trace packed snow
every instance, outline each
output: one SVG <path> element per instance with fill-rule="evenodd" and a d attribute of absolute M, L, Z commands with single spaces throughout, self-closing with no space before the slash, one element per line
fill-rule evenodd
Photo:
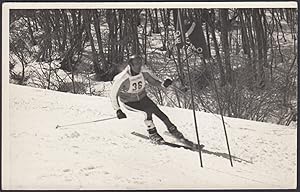
<path fill-rule="evenodd" d="M 219 115 L 196 111 L 200 142 L 206 146 L 201 154 L 203 167 L 200 166 L 199 153 L 180 148 L 174 148 L 163 145 L 155 145 L 130 133 L 134 131 L 147 135 L 143 114 L 131 112 L 124 110 L 128 118 L 120 120 L 116 118 L 100 121 L 116 116 L 108 97 L 78 95 L 10 84 L 9 89 L 9 118 L 8 125 L 3 127 L 3 168 L 2 183 L 4 189 L 134 189 L 138 190 L 147 189 L 287 189 L 296 188 L 297 130 L 292 127 L 232 118 L 225 118 L 226 125 L 233 166 L 231 166 L 222 123 Z M 193 114 L 191 110 L 159 106 L 178 127 L 186 137 L 196 142 Z M 154 121 L 159 132 L 167 141 L 176 142 L 173 138 L 166 134 L 166 127 L 155 116 Z"/>

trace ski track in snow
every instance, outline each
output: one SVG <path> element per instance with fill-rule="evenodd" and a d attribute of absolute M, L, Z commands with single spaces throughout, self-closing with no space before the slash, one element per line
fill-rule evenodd
<path fill-rule="evenodd" d="M 231 153 L 233 157 L 233 168 L 230 164 L 222 122 L 214 115 L 202 112 L 197 112 L 197 118 L 200 143 L 206 145 L 202 154 L 203 168 L 200 167 L 199 154 L 183 149 L 172 148 L 167 146 L 156 146 L 143 139 L 130 134 L 132 130 L 147 135 L 142 114 L 124 111 L 129 118 L 120 120 L 115 119 L 99 122 L 60 127 L 56 129 L 57 125 L 65 125 L 91 121 L 115 116 L 109 98 L 83 95 L 76 95 L 20 86 L 11 84 L 9 91 L 9 128 L 6 129 L 9 143 L 8 153 L 10 161 L 7 176 L 9 182 L 4 186 L 10 189 L 219 189 L 296 188 L 296 129 L 289 127 L 271 124 L 231 118 L 225 118 Z M 192 111 L 165 107 L 161 107 L 162 109 L 184 134 L 188 138 L 196 142 L 195 130 Z M 168 141 L 176 141 L 171 137 L 165 134 L 166 128 L 155 116 L 154 121 L 161 135 Z"/>

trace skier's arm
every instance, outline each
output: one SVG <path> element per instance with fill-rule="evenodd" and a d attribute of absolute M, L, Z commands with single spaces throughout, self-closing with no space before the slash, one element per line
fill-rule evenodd
<path fill-rule="evenodd" d="M 162 80 L 161 80 L 150 70 L 146 68 L 143 68 L 142 72 L 143 72 L 144 77 L 151 85 L 158 86 L 162 86 Z"/>
<path fill-rule="evenodd" d="M 172 82 L 170 79 L 168 79 L 164 81 L 163 81 L 156 76 L 153 72 L 148 69 L 144 69 L 143 72 L 145 78 L 150 84 L 158 87 L 160 86 L 165 88 L 169 86 Z M 171 83 L 166 86 L 165 81 L 171 81 Z"/>
<path fill-rule="evenodd" d="M 110 99 L 113 107 L 116 111 L 120 109 L 120 105 L 118 99 L 118 95 L 123 84 L 125 82 L 123 78 L 119 78 L 115 80 L 112 86 L 110 94 Z"/>

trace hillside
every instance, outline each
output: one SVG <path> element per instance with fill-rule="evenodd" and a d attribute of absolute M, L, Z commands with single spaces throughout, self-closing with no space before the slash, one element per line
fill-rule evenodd
<path fill-rule="evenodd" d="M 134 131 L 146 134 L 143 119 L 143 115 L 126 111 L 128 118 L 120 120 L 114 119 L 104 121 L 67 126 L 56 129 L 56 125 L 66 125 L 92 121 L 115 116 L 109 98 L 65 93 L 9 84 L 9 124 L 3 127 L 4 148 L 3 153 L 4 158 L 3 165 L 5 171 L 2 176 L 4 189 L 247 189 L 268 188 L 279 189 L 296 188 L 297 133 L 295 128 L 266 123 L 230 118 L 225 118 L 230 147 L 233 158 L 233 168 L 228 158 L 224 133 L 220 118 L 216 115 L 197 111 L 197 118 L 201 143 L 205 144 L 205 149 L 202 153 L 203 168 L 200 167 L 198 153 L 182 149 L 177 149 L 164 146 L 156 146 L 129 133 Z M 184 134 L 192 140 L 196 142 L 192 111 L 184 109 L 161 107 Z M 164 134 L 166 128 L 156 117 L 154 120 L 158 130 L 167 141 L 175 140 Z"/>

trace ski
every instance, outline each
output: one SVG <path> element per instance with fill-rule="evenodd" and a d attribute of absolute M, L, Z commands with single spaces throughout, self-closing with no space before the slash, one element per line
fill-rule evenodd
<path fill-rule="evenodd" d="M 203 143 L 202 145 L 201 143 L 200 146 L 197 144 L 184 137 L 185 138 L 179 139 L 175 138 L 173 135 L 166 131 L 165 130 L 164 134 L 174 138 L 179 142 L 192 148 L 197 151 L 198 151 L 198 149 L 202 150 L 204 147 Z"/>
<path fill-rule="evenodd" d="M 161 145 L 164 145 L 176 148 L 182 148 L 193 151 L 198 151 L 198 149 L 185 145 L 177 144 L 165 141 L 166 142 L 161 143 Z M 149 140 L 150 138 L 147 136 L 143 134 L 136 132 L 134 132 L 130 133 L 141 138 Z"/>

